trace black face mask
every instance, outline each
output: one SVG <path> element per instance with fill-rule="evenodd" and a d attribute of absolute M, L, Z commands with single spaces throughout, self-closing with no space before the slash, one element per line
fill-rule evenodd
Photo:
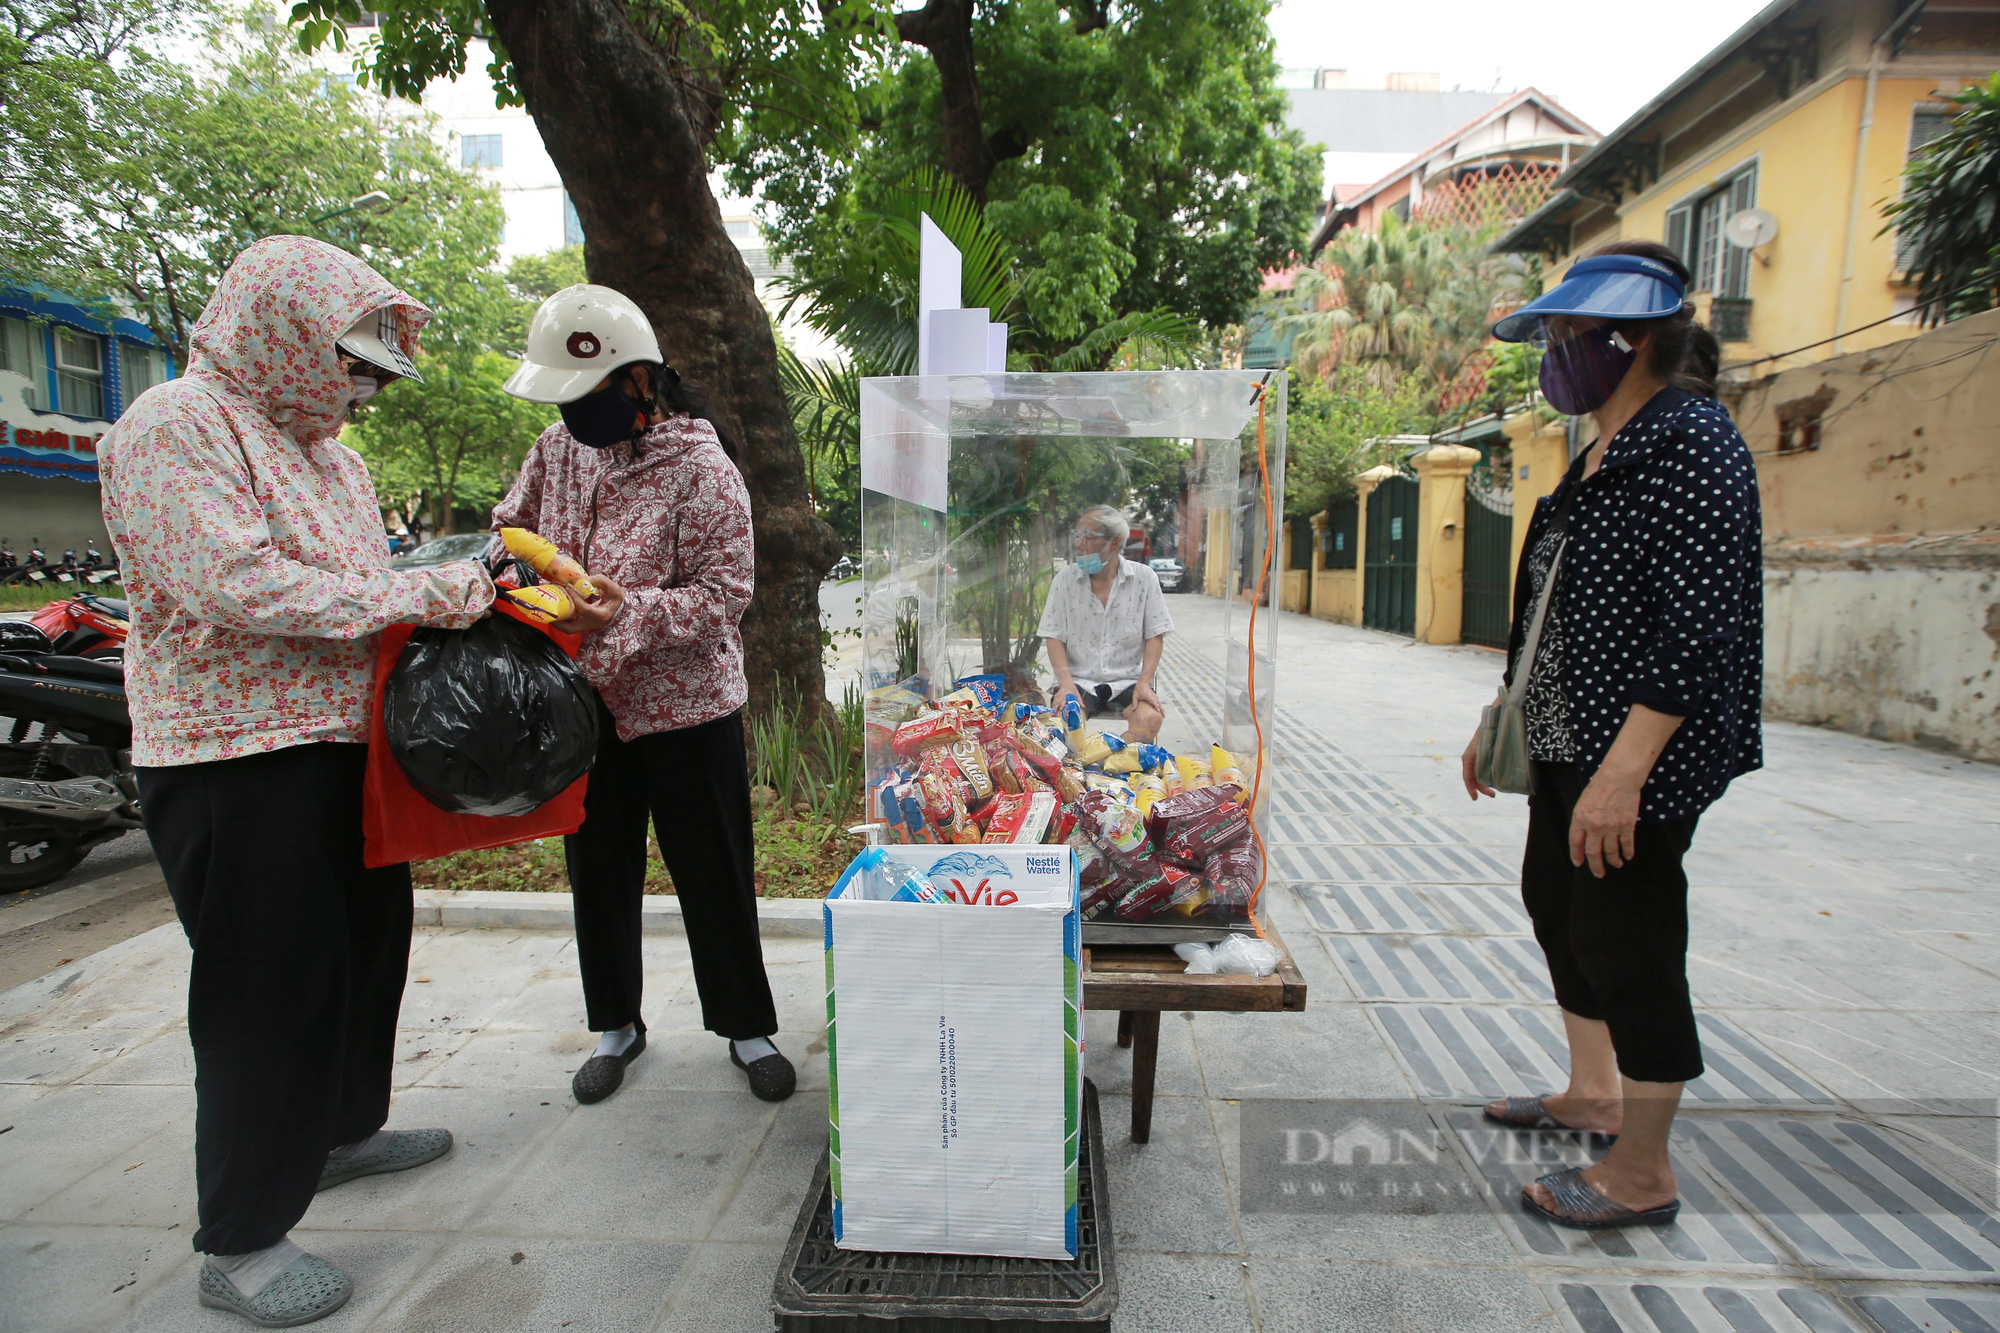
<path fill-rule="evenodd" d="M 581 444 L 594 448 L 608 448 L 630 437 L 635 431 L 635 424 L 641 410 L 641 403 L 626 393 L 620 383 L 615 382 L 605 388 L 577 400 L 559 405 L 561 416 L 571 435 Z"/>

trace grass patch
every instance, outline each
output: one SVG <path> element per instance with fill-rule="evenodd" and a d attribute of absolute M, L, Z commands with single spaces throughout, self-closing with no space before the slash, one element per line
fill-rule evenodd
<path fill-rule="evenodd" d="M 775 898 L 824 898 L 856 850 L 843 825 L 811 812 L 787 814 L 769 808 L 754 818 L 754 876 L 758 895 Z M 412 866 L 415 887 L 438 890 L 561 893 L 570 892 L 562 838 L 552 837 L 506 847 L 465 852 Z M 656 839 L 649 837 L 645 894 L 670 895 L 677 891 L 662 859 Z"/>
<path fill-rule="evenodd" d="M 81 590 L 102 596 L 122 599 L 126 596 L 121 584 L 113 582 L 93 586 L 80 583 L 60 584 L 51 580 L 43 584 L 12 584 L 0 587 L 0 611 L 36 611 L 54 601 L 67 600 Z"/>

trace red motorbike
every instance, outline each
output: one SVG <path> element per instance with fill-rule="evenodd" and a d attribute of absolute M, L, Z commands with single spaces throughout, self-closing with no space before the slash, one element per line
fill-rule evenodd
<path fill-rule="evenodd" d="M 70 598 L 49 603 L 30 617 L 30 622 L 47 635 L 55 654 L 91 658 L 122 657 L 129 628 L 129 604 L 126 600 L 103 597 L 90 593 L 79 593 Z"/>

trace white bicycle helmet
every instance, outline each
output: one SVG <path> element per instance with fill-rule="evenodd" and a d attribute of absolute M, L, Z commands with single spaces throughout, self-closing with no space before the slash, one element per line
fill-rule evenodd
<path fill-rule="evenodd" d="M 539 307 L 529 327 L 525 358 L 503 386 L 506 392 L 524 400 L 558 405 L 578 400 L 591 393 L 599 382 L 621 368 L 638 362 L 661 363 L 664 359 L 651 324 L 633 300 L 606 286 L 577 283 L 554 294 Z"/>

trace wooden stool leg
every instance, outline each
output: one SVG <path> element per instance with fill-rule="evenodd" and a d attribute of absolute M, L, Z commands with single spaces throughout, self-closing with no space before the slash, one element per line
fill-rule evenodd
<path fill-rule="evenodd" d="M 1142 1144 L 1149 1142 L 1154 1097 L 1160 1012 L 1153 1009 L 1132 1013 L 1133 1060 L 1132 1073 L 1132 1141 Z"/>
<path fill-rule="evenodd" d="M 1118 1020 L 1116 1044 L 1120 1048 L 1128 1048 L 1132 1045 L 1133 1037 L 1133 1025 L 1134 1015 L 1133 1011 L 1121 1011 Z"/>

